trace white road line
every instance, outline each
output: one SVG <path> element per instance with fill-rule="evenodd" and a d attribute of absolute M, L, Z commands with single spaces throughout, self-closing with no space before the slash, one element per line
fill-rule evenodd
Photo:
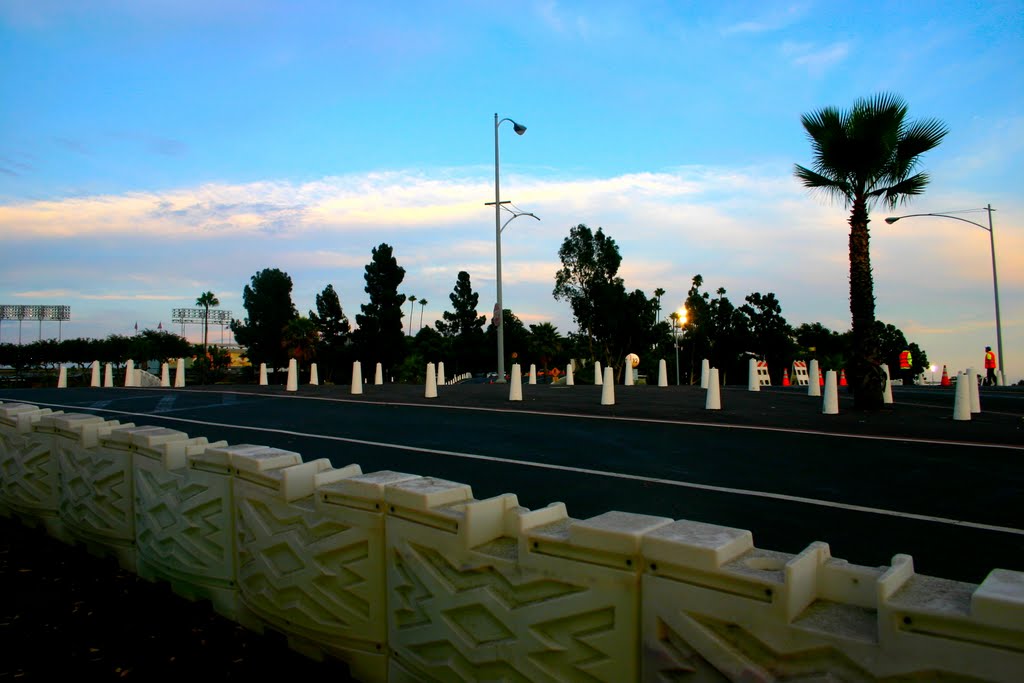
<path fill-rule="evenodd" d="M 243 426 L 192 419 L 105 409 L 96 409 L 97 411 L 213 427 L 253 431 L 390 449 L 529 467 L 665 485 L 683 488 L 806 504 L 815 506 L 916 520 L 1024 536 L 1024 530 L 1015 528 L 884 509 L 784 494 L 705 484 L 571 466 L 436 449 L 425 448 L 406 445 L 264 427 Z M 37 403 L 39 405 L 56 408 L 76 408 L 59 404 Z"/>

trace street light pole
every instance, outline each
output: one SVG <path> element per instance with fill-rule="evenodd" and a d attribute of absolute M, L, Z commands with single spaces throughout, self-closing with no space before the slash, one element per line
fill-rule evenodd
<path fill-rule="evenodd" d="M 930 213 L 912 214 L 886 218 L 885 222 L 890 225 L 903 218 L 918 217 L 941 217 L 948 218 L 971 224 L 989 232 L 992 264 L 996 325 L 997 343 L 999 368 L 998 373 L 1000 385 L 1005 385 L 1005 357 L 1003 351 L 998 284 L 996 261 L 996 253 L 994 239 L 994 228 L 992 216 L 993 209 L 989 203 L 983 210 L 988 213 L 988 226 L 958 216 L 942 213 Z"/>
<path fill-rule="evenodd" d="M 675 350 L 675 363 L 676 385 L 680 385 L 679 351 L 678 326 L 678 313 L 673 312 L 672 318 L 673 322 L 673 331 Z"/>
<path fill-rule="evenodd" d="M 495 183 L 495 200 L 496 264 L 497 309 L 492 321 L 495 325 L 497 337 L 498 375 L 496 383 L 505 383 L 504 355 L 502 282 L 501 275 L 501 233 L 503 229 L 501 222 L 501 213 L 499 159 L 499 141 L 498 132 L 500 124 L 505 121 L 512 123 L 514 131 L 519 135 L 523 135 L 527 128 L 507 117 L 499 120 L 497 112 L 494 116 Z"/>

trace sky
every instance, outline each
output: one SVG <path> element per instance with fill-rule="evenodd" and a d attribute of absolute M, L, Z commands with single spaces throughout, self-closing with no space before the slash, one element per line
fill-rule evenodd
<path fill-rule="evenodd" d="M 875 206 L 870 223 L 877 318 L 902 329 L 942 371 L 982 366 L 985 345 L 997 348 L 991 248 L 984 210 L 884 224 L 884 216 L 978 210 L 992 204 L 1005 366 L 1011 382 L 1024 375 L 1024 1 L 561 2 L 542 1 L 332 2 L 253 0 L 0 0 L 0 304 L 70 305 L 72 318 L 59 327 L 61 336 L 102 337 L 171 325 L 171 309 L 193 307 L 199 294 L 211 290 L 236 318 L 244 317 L 242 290 L 259 270 L 276 267 L 291 275 L 294 304 L 303 315 L 315 307 L 315 295 L 332 283 L 350 320 L 367 301 L 362 274 L 375 246 L 388 243 L 407 275 L 400 291 L 418 298 L 409 322 L 414 332 L 442 316 L 460 270 L 468 271 L 485 315 L 496 301 L 494 194 L 494 114 L 528 126 L 520 137 L 507 122 L 499 126 L 501 198 L 541 219 L 513 219 L 501 235 L 503 304 L 528 324 L 550 321 L 564 334 L 576 329 L 569 305 L 552 297 L 559 245 L 577 223 L 604 229 L 620 246 L 627 289 L 665 289 L 663 313 L 681 305 L 698 272 L 711 293 L 722 287 L 737 306 L 750 292 L 775 293 L 790 324 L 818 322 L 841 332 L 849 329 L 847 208 L 800 186 L 793 165 L 813 163 L 800 115 L 828 106 L 848 109 L 858 98 L 891 91 L 907 100 L 911 119 L 941 119 L 950 133 L 921 163 L 932 179 L 924 195 L 893 211 Z M 18 322 L 1 322 L 0 341 L 18 343 Z M 25 342 L 39 338 L 40 325 L 26 321 L 19 332 Z M 42 337 L 57 337 L 56 323 L 43 323 Z M 184 332 L 199 342 L 202 328 L 192 324 Z"/>

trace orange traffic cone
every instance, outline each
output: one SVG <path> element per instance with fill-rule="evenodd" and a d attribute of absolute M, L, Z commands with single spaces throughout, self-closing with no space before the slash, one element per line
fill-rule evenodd
<path fill-rule="evenodd" d="M 940 386 L 951 386 L 951 382 L 947 371 L 947 367 L 945 364 L 943 367 Z"/>
<path fill-rule="evenodd" d="M 819 367 L 819 387 L 823 387 L 825 383 L 824 377 L 821 369 Z"/>
<path fill-rule="evenodd" d="M 784 368 L 784 373 L 782 379 L 782 386 L 787 387 L 791 385 L 788 373 L 788 369 Z"/>
<path fill-rule="evenodd" d="M 841 369 L 840 379 L 839 386 L 848 386 L 848 385 L 845 373 L 845 369 Z"/>

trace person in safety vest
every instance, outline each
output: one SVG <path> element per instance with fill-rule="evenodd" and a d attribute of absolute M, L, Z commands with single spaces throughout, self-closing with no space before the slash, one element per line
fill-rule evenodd
<path fill-rule="evenodd" d="M 997 365 L 996 356 L 989 346 L 985 346 L 985 352 L 984 366 L 986 369 L 986 377 L 984 381 L 984 385 L 995 386 L 997 383 L 996 371 Z"/>
<path fill-rule="evenodd" d="M 904 385 L 913 385 L 912 354 L 908 348 L 900 353 L 899 359 L 900 371 Z"/>

